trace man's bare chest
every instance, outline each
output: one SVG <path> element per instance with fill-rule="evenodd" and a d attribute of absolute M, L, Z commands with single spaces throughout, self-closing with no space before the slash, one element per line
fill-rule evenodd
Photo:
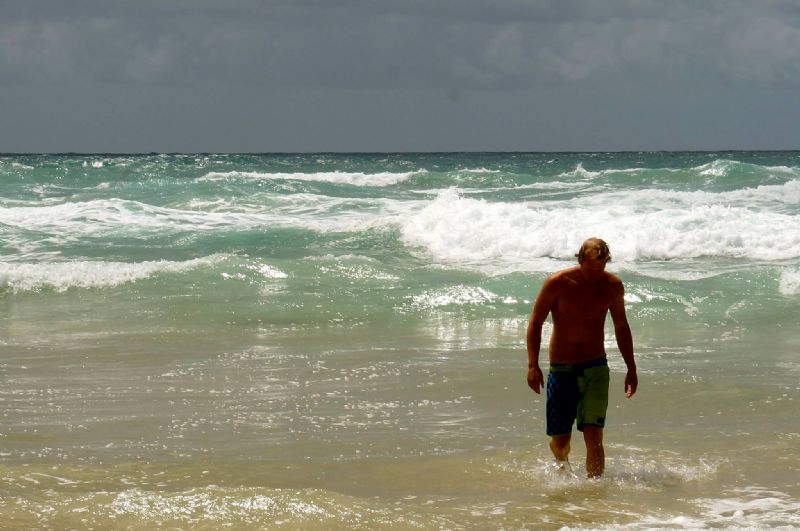
<path fill-rule="evenodd" d="M 559 313 L 573 317 L 591 318 L 604 316 L 610 307 L 612 300 L 610 291 L 603 286 L 588 286 L 579 285 L 575 286 L 567 286 L 562 291 L 558 298 L 555 310 Z"/>

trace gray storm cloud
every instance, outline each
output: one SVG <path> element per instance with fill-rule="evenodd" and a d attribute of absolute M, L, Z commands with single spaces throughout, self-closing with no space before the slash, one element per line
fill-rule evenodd
<path fill-rule="evenodd" d="M 654 149 L 693 148 L 749 148 L 765 147 L 764 126 L 748 136 L 741 113 L 767 112 L 750 120 L 767 120 L 800 91 L 800 9 L 795 2 L 636 2 L 410 1 L 152 2 L 34 2 L 11 2 L 0 22 L 0 99 L 12 123 L 0 135 L 0 151 L 89 150 L 269 150 L 271 146 L 288 150 L 521 149 Z M 792 147 L 787 138 L 798 133 L 781 118 L 768 142 L 775 147 Z M 60 149 L 58 135 L 72 130 L 75 134 Z M 567 124 L 580 124 L 584 131 L 571 133 Z M 700 121 L 703 108 L 714 120 Z M 92 123 L 91 115 L 114 122 Z M 328 121 L 344 119 L 335 130 Z M 321 136 L 338 130 L 336 140 Z M 208 116 L 198 130 L 201 111 Z M 640 113 L 651 115 L 649 126 Z"/>

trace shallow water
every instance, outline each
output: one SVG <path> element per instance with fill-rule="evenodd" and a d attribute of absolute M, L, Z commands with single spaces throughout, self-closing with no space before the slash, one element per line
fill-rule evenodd
<path fill-rule="evenodd" d="M 17 156 L 0 158 L 0 282 L 0 403 L 0 512 L 4 528 L 395 528 L 800 528 L 799 334 L 800 308 L 800 157 L 797 153 L 647 154 L 286 155 L 262 156 Z M 526 388 L 523 336 L 533 299 L 547 273 L 569 264 L 582 238 L 594 235 L 606 237 L 615 256 L 609 268 L 625 280 L 627 311 L 634 333 L 641 387 L 631 401 L 622 395 L 623 364 L 607 329 L 612 391 L 606 434 L 607 471 L 601 480 L 580 478 L 585 452 L 576 434 L 571 460 L 578 478 L 549 474 L 543 399 Z"/>

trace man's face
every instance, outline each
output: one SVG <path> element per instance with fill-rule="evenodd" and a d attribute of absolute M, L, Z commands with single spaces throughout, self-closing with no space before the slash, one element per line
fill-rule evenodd
<path fill-rule="evenodd" d="M 590 256 L 586 256 L 580 265 L 581 271 L 588 280 L 593 281 L 599 280 L 602 276 L 606 266 L 607 260 Z"/>

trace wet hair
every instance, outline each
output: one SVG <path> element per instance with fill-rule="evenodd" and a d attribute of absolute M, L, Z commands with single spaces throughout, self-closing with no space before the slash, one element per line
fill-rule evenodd
<path fill-rule="evenodd" d="M 591 257 L 597 259 L 604 260 L 607 262 L 611 260 L 611 256 L 609 248 L 606 242 L 599 238 L 593 237 L 584 241 L 580 249 L 576 255 L 579 264 L 583 262 L 586 257 Z"/>

